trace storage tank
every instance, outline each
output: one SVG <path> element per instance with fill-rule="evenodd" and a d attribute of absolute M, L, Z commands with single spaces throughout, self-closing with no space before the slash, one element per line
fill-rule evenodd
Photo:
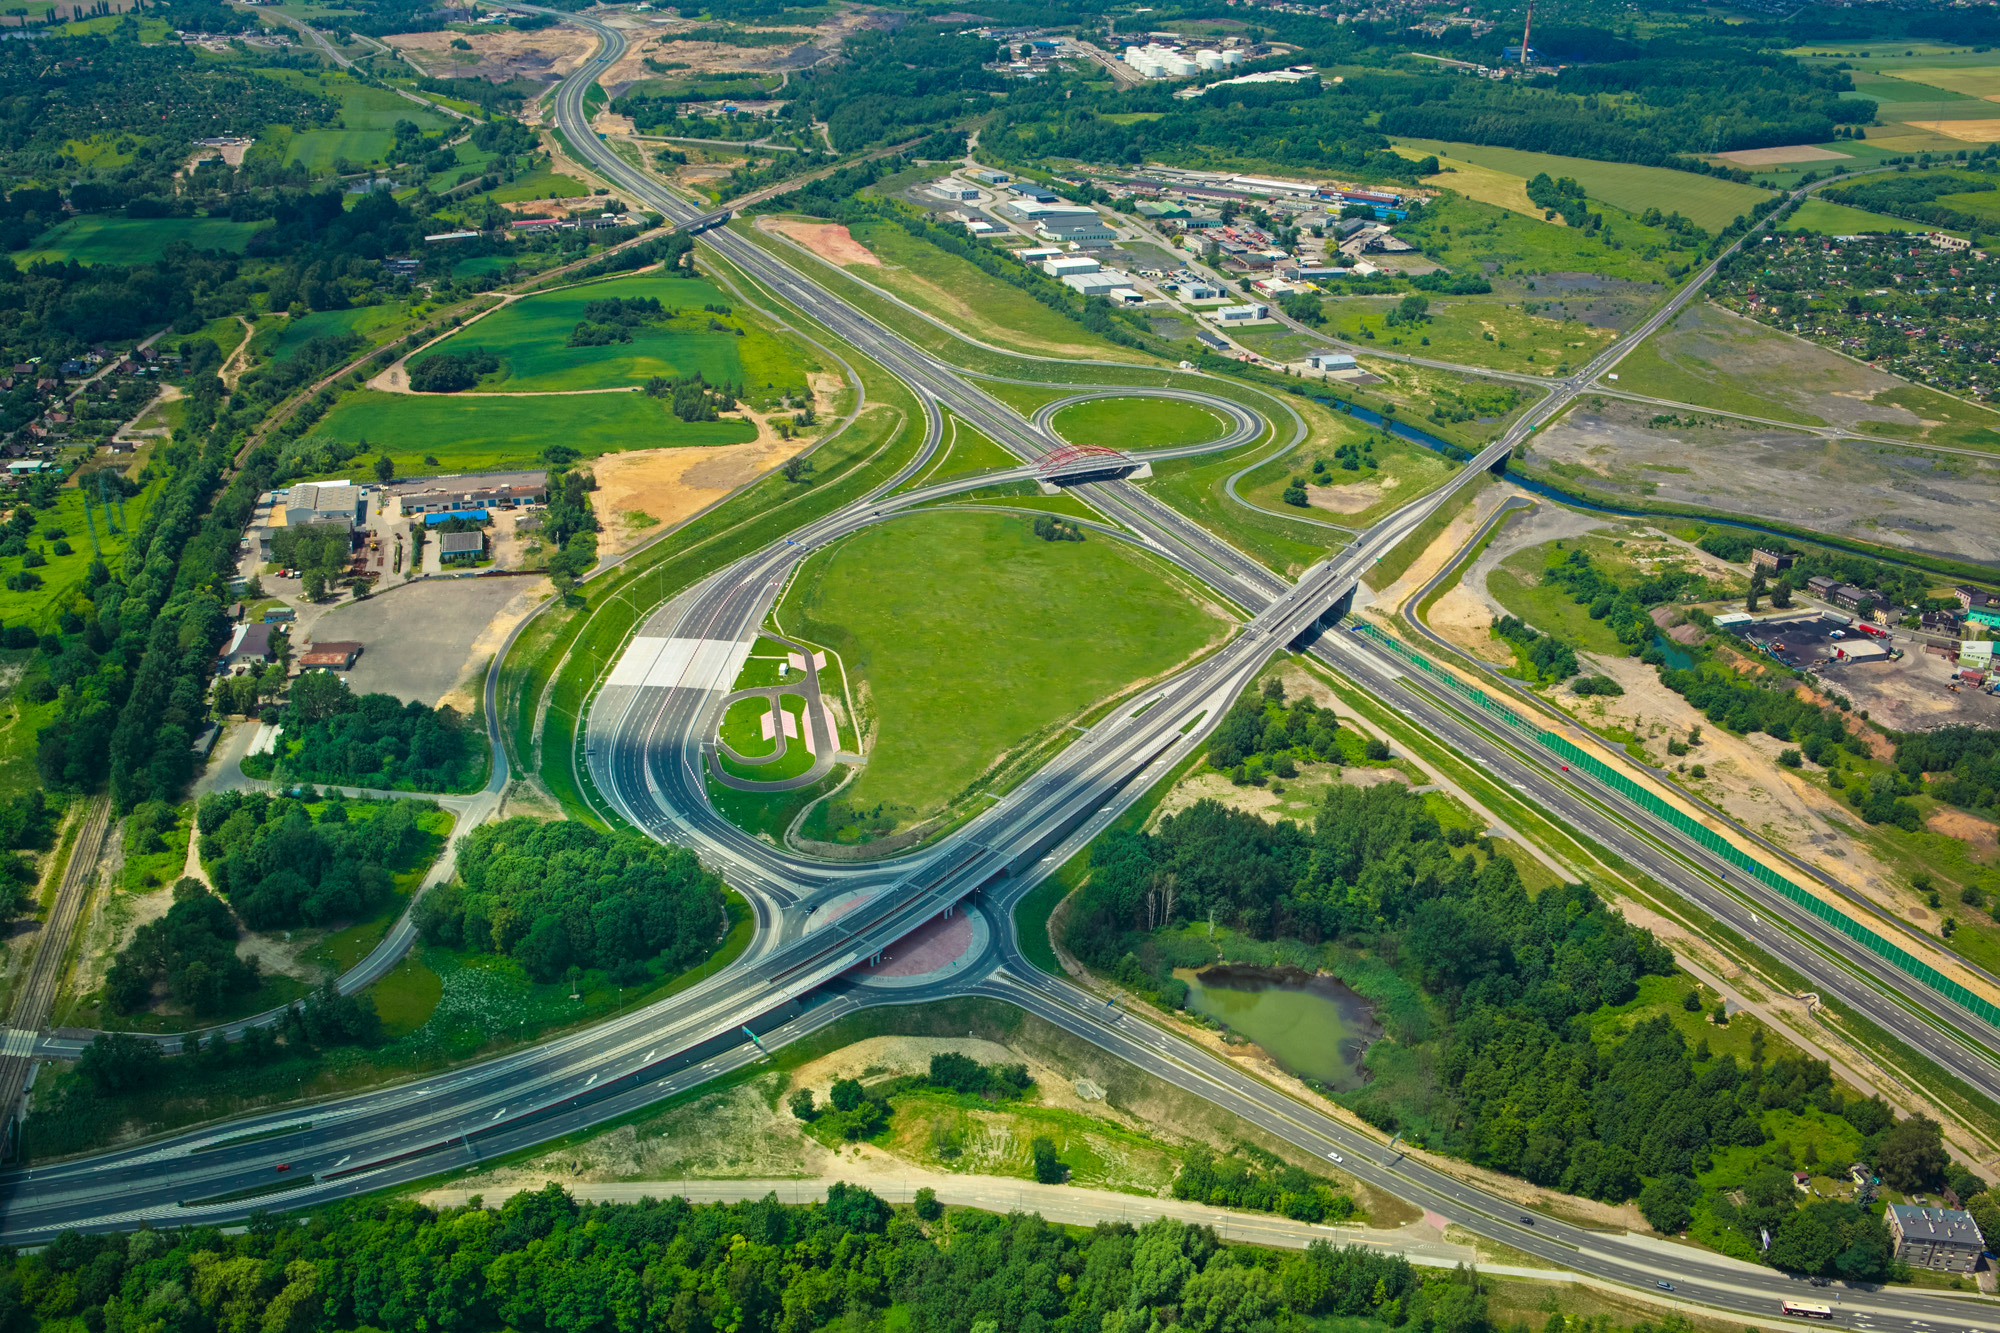
<path fill-rule="evenodd" d="M 1196 53 L 1195 60 L 1200 70 L 1206 72 L 1221 68 L 1223 64 L 1223 58 L 1221 53 L 1212 49 L 1203 49 Z"/>
<path fill-rule="evenodd" d="M 1245 63 L 1245 54 L 1239 49 L 1229 49 L 1221 52 L 1221 58 L 1224 65 L 1231 67 L 1238 66 Z"/>

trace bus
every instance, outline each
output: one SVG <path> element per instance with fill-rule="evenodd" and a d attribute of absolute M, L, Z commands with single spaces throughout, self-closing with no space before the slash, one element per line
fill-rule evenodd
<path fill-rule="evenodd" d="M 1787 1316 L 1823 1320 L 1829 1320 L 1833 1318 L 1832 1310 L 1826 1305 L 1787 1300 L 1782 1303 L 1782 1313 Z"/>

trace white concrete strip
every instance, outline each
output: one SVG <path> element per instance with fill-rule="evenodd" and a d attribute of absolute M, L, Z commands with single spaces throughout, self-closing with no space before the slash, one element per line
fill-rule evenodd
<path fill-rule="evenodd" d="M 614 686 L 637 687 L 643 684 L 661 650 L 670 641 L 660 637 L 636 637 L 631 641 L 610 675 L 608 684 Z"/>
<path fill-rule="evenodd" d="M 634 637 L 612 671 L 607 684 L 614 686 L 725 691 L 731 689 L 749 656 L 752 642 L 685 638 Z"/>

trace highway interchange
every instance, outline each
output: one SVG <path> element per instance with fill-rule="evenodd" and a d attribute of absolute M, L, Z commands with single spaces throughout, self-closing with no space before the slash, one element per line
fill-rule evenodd
<path fill-rule="evenodd" d="M 759 929 L 745 957 L 672 1000 L 428 1081 L 273 1113 L 0 1178 L 5 1236 L 15 1243 L 45 1240 L 61 1229 L 236 1218 L 253 1208 L 297 1207 L 414 1182 L 606 1121 L 745 1066 L 773 1048 L 865 1007 L 978 995 L 1015 1005 L 1459 1225 L 1556 1266 L 1652 1295 L 1771 1320 L 1786 1297 L 1827 1301 L 1849 1327 L 1922 1333 L 2000 1328 L 1992 1307 L 1944 1295 L 1817 1288 L 1693 1249 L 1648 1245 L 1536 1215 L 1405 1156 L 1135 1014 L 1121 1012 L 1025 961 L 1012 932 L 1013 904 L 1185 758 L 1274 654 L 1295 643 L 1544 810 L 1812 975 L 1828 998 L 1855 1008 L 1998 1098 L 2000 1036 L 1906 982 L 1839 955 L 1810 918 L 1526 748 L 1356 634 L 1317 626 L 1354 598 L 1361 573 L 1693 298 L 1706 272 L 1585 369 L 1563 381 L 1443 487 L 1382 521 L 1291 585 L 1117 474 L 1125 464 L 1080 463 L 1066 477 L 1135 544 L 1193 576 L 1245 613 L 1245 625 L 1210 657 L 1120 706 L 990 809 L 924 852 L 883 864 L 831 864 L 798 857 L 747 836 L 713 811 L 700 775 L 729 678 L 649 675 L 644 654 L 676 640 L 739 645 L 753 639 L 789 573 L 815 549 L 924 503 L 1038 472 L 1037 462 L 1058 448 L 1042 411 L 1031 422 L 976 383 L 735 231 L 716 227 L 699 242 L 907 385 L 925 408 L 927 439 L 909 466 L 871 495 L 712 576 L 655 611 L 591 704 L 585 756 L 595 786 L 635 827 L 694 848 L 753 904 Z M 944 909 L 986 912 L 992 944 L 945 981 L 899 990 L 872 985 L 856 969 Z M 699 211 L 621 159 L 589 131 L 583 93 L 624 48 L 621 34 L 596 20 L 564 15 L 597 33 L 602 48 L 557 89 L 553 116 L 581 157 L 636 200 L 682 223 Z M 1015 471 L 907 489 L 939 447 L 944 410 L 958 415 L 1023 461 Z M 1179 390 L 1224 415 L 1231 430 L 1202 450 L 1237 449 L 1263 435 L 1266 424 L 1229 397 Z M 828 925 L 816 908 L 871 893 Z M 1275 431 L 1305 426 L 1274 402 Z"/>

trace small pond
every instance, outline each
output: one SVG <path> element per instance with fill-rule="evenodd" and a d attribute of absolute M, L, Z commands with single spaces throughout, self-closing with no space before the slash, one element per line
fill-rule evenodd
<path fill-rule="evenodd" d="M 1190 986 L 1186 1007 L 1213 1019 L 1259 1046 L 1287 1071 L 1340 1091 L 1359 1087 L 1365 1079 L 1360 1065 L 1368 1044 L 1382 1033 L 1368 1003 L 1335 978 L 1300 971 L 1224 964 L 1197 973 L 1182 969 L 1175 973 Z"/>

